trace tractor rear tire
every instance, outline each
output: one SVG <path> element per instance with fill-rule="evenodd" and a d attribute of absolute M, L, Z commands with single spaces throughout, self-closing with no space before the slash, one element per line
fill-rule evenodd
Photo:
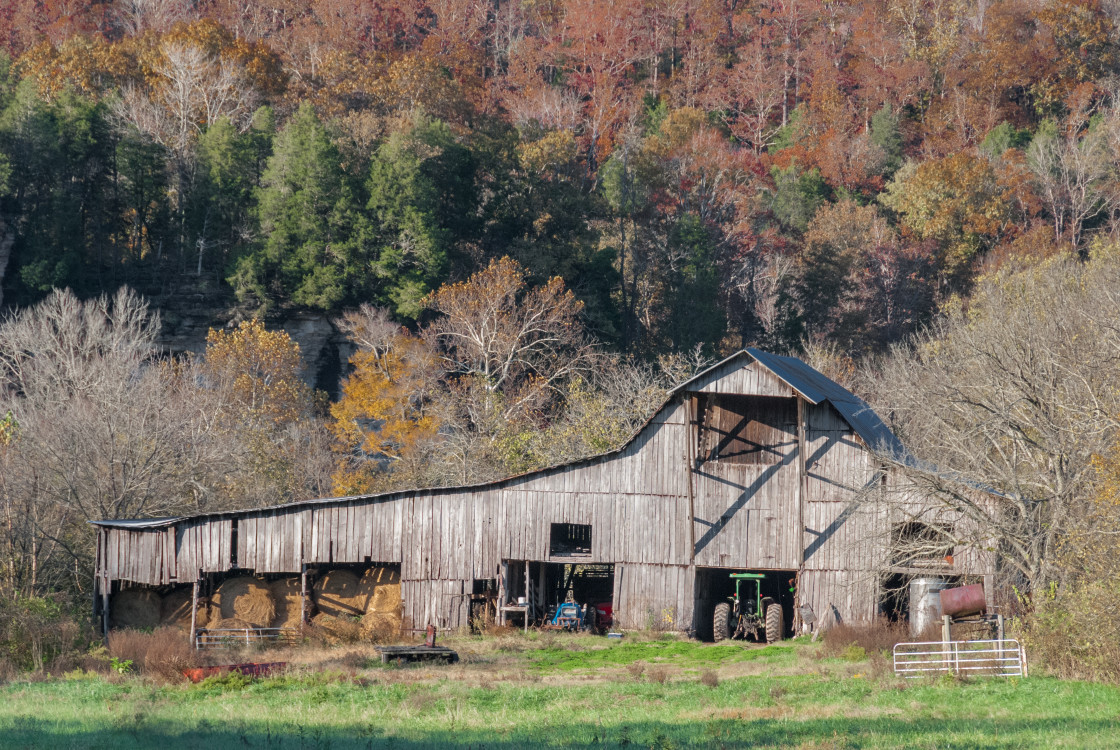
<path fill-rule="evenodd" d="M 726 602 L 721 602 L 715 606 L 713 617 L 713 642 L 719 642 L 731 638 L 730 625 L 730 604 Z"/>
<path fill-rule="evenodd" d="M 782 608 L 779 603 L 772 603 L 767 607 L 765 615 L 765 634 L 767 643 L 775 643 L 783 639 L 784 633 L 784 617 Z"/>

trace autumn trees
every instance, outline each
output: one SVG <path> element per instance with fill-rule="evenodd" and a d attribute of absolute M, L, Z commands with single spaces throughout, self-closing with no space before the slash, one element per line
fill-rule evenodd
<path fill-rule="evenodd" d="M 160 293 L 203 279 L 257 311 L 314 308 L 336 315 L 365 301 L 389 308 L 402 325 L 423 320 L 425 295 L 507 254 L 527 268 L 533 284 L 559 275 L 580 300 L 592 332 L 613 347 L 645 356 L 703 346 L 711 354 L 749 343 L 796 350 L 806 338 L 831 336 L 839 320 L 883 320 L 873 335 L 844 336 L 851 354 L 874 352 L 914 330 L 947 298 L 967 291 L 986 258 L 1019 252 L 1044 222 L 1055 239 L 1084 249 L 1092 235 L 1113 230 L 1117 176 L 1111 168 L 1115 21 L 1098 0 L 1007 1 L 975 8 L 944 2 L 776 0 L 750 5 L 699 0 L 629 6 L 584 0 L 553 3 L 395 2 L 373 8 L 333 2 L 250 2 L 132 3 L 31 23 L 18 2 L 0 25 L 13 62 L 3 74 L 0 151 L 12 168 L 0 209 L 16 230 L 6 286 L 11 300 L 33 302 L 58 284 L 94 292 L 126 282 Z M 842 259 L 808 236 L 816 212 L 847 205 L 875 206 L 892 239 Z M 845 264 L 847 293 L 806 296 L 833 260 Z"/>
<path fill-rule="evenodd" d="M 524 466 L 516 446 L 526 431 L 539 430 L 561 412 L 566 391 L 579 376 L 587 374 L 597 356 L 578 319 L 579 303 L 558 277 L 540 286 L 528 285 L 524 268 L 504 257 L 461 283 L 444 285 L 423 300 L 435 316 L 416 336 L 389 323 L 387 313 L 368 306 L 343 318 L 339 324 L 357 338 L 360 348 L 351 360 L 354 372 L 344 381 L 342 399 L 331 408 L 334 434 L 344 457 L 335 487 L 353 489 L 387 484 L 465 482 L 501 475 Z M 437 442 L 439 460 L 432 459 Z"/>
<path fill-rule="evenodd" d="M 912 481 L 942 501 L 927 522 L 935 525 L 938 512 L 967 519 L 954 532 L 965 537 L 949 541 L 997 551 L 1004 582 L 1035 593 L 1072 573 L 1064 568 L 1064 546 L 1073 532 L 1083 532 L 1086 509 L 1092 505 L 1098 479 L 1095 463 L 1109 453 L 1118 436 L 1120 409 L 1112 383 L 1112 366 L 1119 343 L 1113 322 L 1118 312 L 1115 290 L 1118 268 L 1115 247 L 1101 245 L 1087 264 L 1066 253 L 1037 264 L 1018 262 L 981 279 L 967 308 L 953 308 L 934 328 L 885 361 L 869 383 L 873 403 L 881 413 L 890 415 L 899 436 L 927 463 L 910 468 Z"/>
<path fill-rule="evenodd" d="M 0 490 L 5 521 L 0 533 L 8 558 L 10 587 L 27 594 L 58 587 L 82 590 L 92 549 L 89 519 L 172 515 L 239 505 L 268 504 L 327 491 L 328 462 L 314 463 L 325 455 L 326 438 L 314 418 L 315 403 L 299 376 L 299 353 L 286 334 L 265 331 L 259 323 L 247 322 L 234 331 L 212 333 L 206 355 L 198 361 L 161 362 L 154 341 L 160 321 L 142 298 L 124 287 L 115 296 L 82 301 L 68 291 L 54 292 L 38 305 L 0 322 L 0 425 L 0 460 L 5 468 Z"/>

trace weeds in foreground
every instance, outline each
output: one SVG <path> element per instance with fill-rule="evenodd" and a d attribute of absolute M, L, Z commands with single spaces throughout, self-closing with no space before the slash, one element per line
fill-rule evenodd
<path fill-rule="evenodd" d="M 198 656 L 183 632 L 175 628 L 163 627 L 150 632 L 128 629 L 112 630 L 109 635 L 108 646 L 111 668 L 119 674 L 125 674 L 131 671 L 154 678 L 165 683 L 177 683 L 185 681 L 183 670 L 199 666 Z"/>
<path fill-rule="evenodd" d="M 824 632 L 821 656 L 845 659 L 849 661 L 862 661 L 870 654 L 892 651 L 896 644 L 911 640 L 908 629 L 908 624 L 904 622 L 891 622 L 885 619 L 880 619 L 869 625 L 853 625 L 842 623 L 835 625 Z"/>

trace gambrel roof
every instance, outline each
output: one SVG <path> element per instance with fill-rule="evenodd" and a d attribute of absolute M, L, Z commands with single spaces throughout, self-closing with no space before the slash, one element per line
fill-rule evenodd
<path fill-rule="evenodd" d="M 901 463 L 913 465 L 914 459 L 897 437 L 866 402 L 799 359 L 767 353 L 755 348 L 740 351 L 713 365 L 673 388 L 665 401 L 645 423 L 619 447 L 607 452 L 535 470 L 522 474 L 477 484 L 397 490 L 378 494 L 314 499 L 263 508 L 252 508 L 235 511 L 221 511 L 192 516 L 150 519 L 100 520 L 89 522 L 97 526 L 138 529 L 170 526 L 184 520 L 236 515 L 242 513 L 359 500 L 384 500 L 419 493 L 441 493 L 471 491 L 489 487 L 500 487 L 512 482 L 564 468 L 592 463 L 621 453 L 652 425 L 653 419 L 682 393 L 702 391 L 728 373 L 733 373 L 752 362 L 757 362 L 790 389 L 786 395 L 798 394 L 814 405 L 827 402 L 838 412 L 869 449 Z"/>

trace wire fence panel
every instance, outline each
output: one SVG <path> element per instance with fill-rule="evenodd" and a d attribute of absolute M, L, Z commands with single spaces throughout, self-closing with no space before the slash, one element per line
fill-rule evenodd
<path fill-rule="evenodd" d="M 918 642 L 912 643 L 899 643 L 894 647 L 893 660 L 895 674 L 903 678 L 912 679 L 939 674 L 952 674 L 971 676 L 1027 677 L 1027 667 L 1025 651 L 1018 641 L 1011 639 L 997 640 Z"/>
<path fill-rule="evenodd" d="M 199 629 L 196 635 L 196 648 L 200 649 L 211 648 L 227 648 L 241 646 L 250 646 L 258 644 L 293 644 L 298 642 L 300 637 L 300 629 L 292 628 L 265 628 L 219 629 Z"/>

